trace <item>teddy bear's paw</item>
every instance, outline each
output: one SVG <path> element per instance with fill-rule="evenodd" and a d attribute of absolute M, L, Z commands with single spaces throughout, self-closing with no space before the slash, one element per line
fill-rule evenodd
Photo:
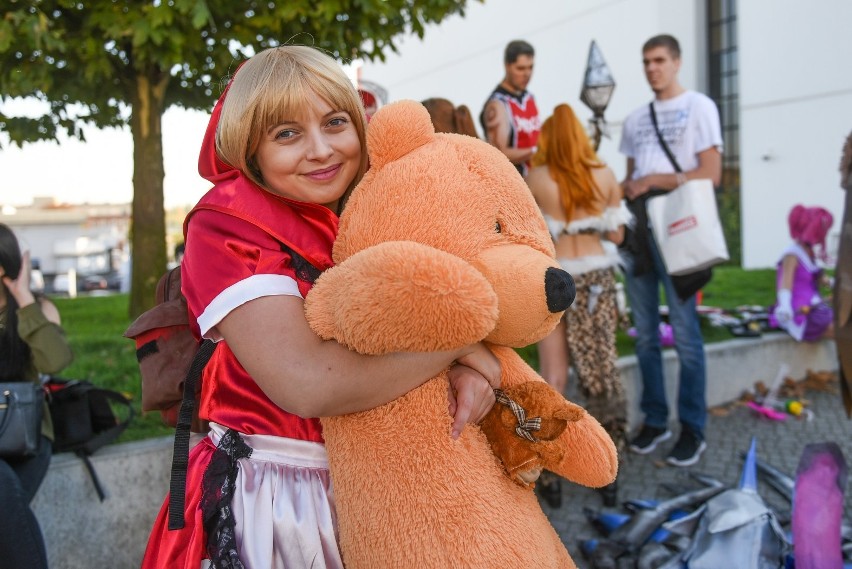
<path fill-rule="evenodd" d="M 562 452 L 562 458 L 555 463 L 545 463 L 545 468 L 567 479 L 582 485 L 596 488 L 605 486 L 615 480 L 618 469 L 618 454 L 612 439 L 595 418 L 587 413 L 581 420 L 569 423 L 558 439 L 547 444 L 558 445 Z M 576 457 L 583 457 L 578 461 Z"/>
<path fill-rule="evenodd" d="M 580 420 L 586 413 L 581 407 L 569 402 L 544 381 L 528 381 L 497 391 L 497 402 L 482 423 L 482 429 L 491 446 L 493 453 L 503 464 L 510 477 L 516 482 L 525 486 L 535 481 L 543 468 L 559 463 L 563 457 L 562 445 L 556 442 L 569 423 Z"/>
<path fill-rule="evenodd" d="M 410 241 L 392 241 L 378 244 L 358 252 L 320 276 L 306 300 L 306 316 L 313 330 L 324 339 L 334 339 L 363 354 L 379 354 L 402 351 L 420 352 L 449 350 L 480 341 L 494 328 L 498 317 L 497 298 L 491 286 L 484 276 L 470 264 L 458 257 L 431 247 Z"/>
<path fill-rule="evenodd" d="M 542 381 L 528 381 L 503 390 L 503 397 L 498 397 L 498 403 L 503 405 L 504 411 L 501 415 L 504 426 L 516 429 L 520 426 L 522 416 L 529 422 L 535 422 L 535 430 L 530 432 L 536 442 L 541 441 L 552 441 L 561 435 L 568 423 L 580 420 L 586 413 L 583 408 L 568 401 L 550 385 Z M 520 415 L 518 409 L 522 411 Z"/>

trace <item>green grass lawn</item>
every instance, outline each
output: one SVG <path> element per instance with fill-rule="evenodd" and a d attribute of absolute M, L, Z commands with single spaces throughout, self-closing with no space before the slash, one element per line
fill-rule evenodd
<path fill-rule="evenodd" d="M 120 440 L 125 442 L 174 433 L 172 429 L 162 424 L 158 413 L 140 414 L 140 383 L 134 342 L 121 336 L 130 323 L 128 316 L 128 295 L 120 295 L 54 299 L 62 316 L 63 324 L 75 355 L 74 363 L 61 373 L 62 377 L 88 380 L 97 385 L 123 392 L 130 396 L 138 414 Z M 775 270 L 745 270 L 729 267 L 720 267 L 714 270 L 714 280 L 705 288 L 703 304 L 729 309 L 744 305 L 770 305 L 774 300 Z M 727 329 L 714 327 L 704 324 L 703 329 L 706 343 L 722 341 L 733 337 Z M 633 354 L 633 340 L 623 331 L 619 331 L 617 341 L 619 355 Z M 537 366 L 536 347 L 532 346 L 518 351 L 533 367 Z"/>
<path fill-rule="evenodd" d="M 703 305 L 717 307 L 731 311 L 740 306 L 754 305 L 769 306 L 775 302 L 775 269 L 745 270 L 735 267 L 721 266 L 714 268 L 713 280 L 703 289 Z M 725 328 L 711 326 L 706 320 L 702 320 L 702 332 L 706 343 L 720 342 L 735 337 Z M 616 338 L 617 349 L 620 356 L 635 354 L 633 339 L 624 330 L 618 330 Z M 529 364 L 537 369 L 538 356 L 534 345 L 518 350 Z M 661 292 L 661 302 L 665 304 L 665 295 Z"/>
<path fill-rule="evenodd" d="M 75 356 L 73 363 L 58 375 L 71 379 L 84 379 L 100 386 L 122 392 L 130 396 L 134 407 L 137 412 L 135 417 L 118 442 L 144 439 L 174 433 L 173 429 L 162 424 L 158 413 L 141 414 L 141 391 L 138 367 L 135 356 L 135 343 L 122 335 L 131 322 L 128 316 L 128 294 L 72 298 L 53 298 L 61 314 L 63 325 Z"/>

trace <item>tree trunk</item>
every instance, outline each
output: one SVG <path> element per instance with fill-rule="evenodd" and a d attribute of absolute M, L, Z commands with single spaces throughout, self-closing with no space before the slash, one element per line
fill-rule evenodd
<path fill-rule="evenodd" d="M 163 189 L 164 169 L 161 120 L 164 109 L 164 95 L 168 77 L 157 81 L 140 74 L 136 76 L 135 91 L 132 95 L 132 114 L 130 122 L 134 146 L 133 196 L 131 222 L 131 281 L 129 311 L 130 317 L 134 318 L 154 305 L 157 282 L 165 271 L 167 262 L 165 242 L 165 218 Z"/>

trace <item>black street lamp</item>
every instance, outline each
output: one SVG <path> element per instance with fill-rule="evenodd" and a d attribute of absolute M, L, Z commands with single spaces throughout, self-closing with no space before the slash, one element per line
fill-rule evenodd
<path fill-rule="evenodd" d="M 593 117 L 590 121 L 594 129 L 593 136 L 594 148 L 597 152 L 601 140 L 601 136 L 606 134 L 606 125 L 603 114 L 612 96 L 615 86 L 615 82 L 609 69 L 594 39 L 590 46 L 583 85 L 580 96 L 581 101 L 587 105 L 593 112 Z"/>

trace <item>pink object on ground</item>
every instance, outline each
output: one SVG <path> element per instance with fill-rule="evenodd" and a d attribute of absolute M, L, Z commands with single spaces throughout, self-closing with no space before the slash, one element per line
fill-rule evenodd
<path fill-rule="evenodd" d="M 848 471 L 842 452 L 835 442 L 806 445 L 798 466 L 794 494 L 792 523 L 793 547 L 796 569 L 844 569 L 841 540 L 841 527 L 844 504 L 844 491 L 847 481 Z"/>
<path fill-rule="evenodd" d="M 765 407 L 754 402 L 751 401 L 747 403 L 747 406 L 764 416 L 770 419 L 779 421 L 783 421 L 787 419 L 787 415 L 783 412 L 777 411 L 768 407 Z"/>

